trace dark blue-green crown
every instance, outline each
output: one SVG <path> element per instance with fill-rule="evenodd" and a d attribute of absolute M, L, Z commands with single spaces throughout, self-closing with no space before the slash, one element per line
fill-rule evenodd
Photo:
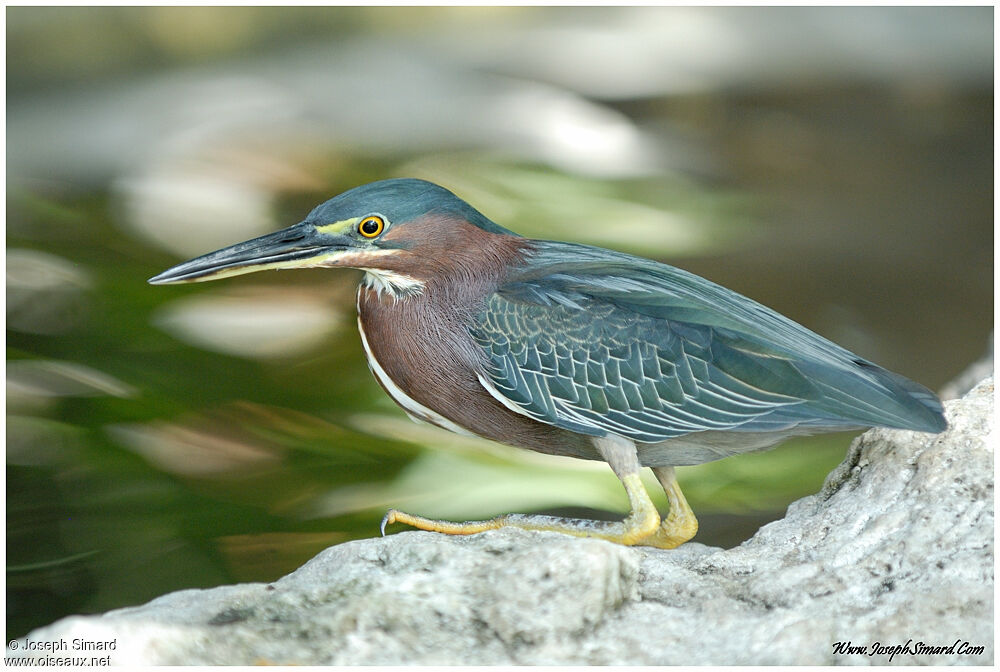
<path fill-rule="evenodd" d="M 318 225 L 374 213 L 381 214 L 397 226 L 403 223 L 428 215 L 461 217 L 476 226 L 492 233 L 517 235 L 496 224 L 450 191 L 431 182 L 412 178 L 396 178 L 365 184 L 345 192 L 319 205 L 309 215 L 305 221 Z"/>

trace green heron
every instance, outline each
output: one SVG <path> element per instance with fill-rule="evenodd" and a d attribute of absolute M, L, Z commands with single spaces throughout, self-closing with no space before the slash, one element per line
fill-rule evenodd
<path fill-rule="evenodd" d="M 449 534 L 468 534 L 508 526 L 602 538 L 624 544 L 674 548 L 695 536 L 698 524 L 676 481 L 674 468 L 769 448 L 788 437 L 877 426 L 937 433 L 947 428 L 940 401 L 931 391 L 848 351 L 750 299 L 683 270 L 635 256 L 579 244 L 528 239 L 503 228 L 443 187 L 418 179 L 392 179 L 359 186 L 320 205 L 297 225 L 184 262 L 149 280 L 153 285 L 211 280 L 267 269 L 347 267 L 366 271 L 357 295 L 358 325 L 370 369 L 381 386 L 411 417 L 453 431 L 549 454 L 606 461 L 625 487 L 632 511 L 622 522 L 602 522 L 516 514 L 466 523 L 432 520 L 390 509 L 381 526 L 395 522 Z M 638 475 L 648 465 L 666 491 L 670 511 L 662 521 Z"/>

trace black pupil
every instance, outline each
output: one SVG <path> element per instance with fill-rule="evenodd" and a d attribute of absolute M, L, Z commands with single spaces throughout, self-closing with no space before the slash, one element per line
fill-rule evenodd
<path fill-rule="evenodd" d="M 362 231 L 369 235 L 373 235 L 378 232 L 379 228 L 379 222 L 374 219 L 368 219 L 362 223 Z"/>

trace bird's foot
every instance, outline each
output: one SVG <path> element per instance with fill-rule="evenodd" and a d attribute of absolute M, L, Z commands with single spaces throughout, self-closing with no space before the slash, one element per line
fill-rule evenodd
<path fill-rule="evenodd" d="M 381 535 L 385 536 L 386 526 L 393 523 L 400 523 L 412 526 L 418 529 L 456 535 L 468 535 L 504 527 L 509 516 L 502 516 L 484 521 L 454 522 L 430 519 L 414 515 L 391 508 L 384 516 L 380 526 Z"/>
<path fill-rule="evenodd" d="M 660 526 L 653 534 L 642 539 L 640 544 L 663 549 L 673 549 L 688 541 L 696 535 L 698 528 L 698 523 L 692 512 L 688 509 L 689 516 L 675 516 L 672 509 Z"/>
<path fill-rule="evenodd" d="M 661 532 L 659 515 L 636 475 L 628 475 L 624 480 L 632 506 L 632 513 L 622 522 L 599 521 L 527 514 L 510 514 L 483 521 L 455 522 L 429 519 L 392 509 L 387 512 L 381 524 L 381 531 L 384 536 L 386 525 L 393 523 L 403 523 L 422 530 L 459 535 L 466 535 L 508 527 L 538 531 L 553 531 L 580 537 L 598 538 L 625 545 L 645 544 L 647 538 Z"/>
<path fill-rule="evenodd" d="M 381 528 L 384 536 L 386 525 L 393 523 L 403 523 L 422 530 L 457 535 L 468 535 L 486 531 L 509 527 L 535 531 L 552 531 L 579 537 L 599 538 L 626 545 L 634 545 L 650 535 L 648 522 L 642 521 L 637 523 L 631 516 L 622 522 L 616 522 L 576 519 L 530 514 L 509 514 L 482 521 L 454 522 L 430 519 L 395 510 L 389 510 L 383 519 Z M 658 515 L 652 527 L 655 532 L 658 521 Z"/>
<path fill-rule="evenodd" d="M 655 532 L 641 541 L 642 545 L 646 545 L 666 549 L 674 549 L 694 537 L 698 530 L 698 521 L 681 490 L 672 467 L 652 469 L 665 490 L 670 506 L 669 512 Z"/>

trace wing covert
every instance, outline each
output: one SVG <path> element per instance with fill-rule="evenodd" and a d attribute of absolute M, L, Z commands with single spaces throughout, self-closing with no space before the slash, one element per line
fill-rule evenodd
<path fill-rule="evenodd" d="M 538 295 L 524 295 L 516 288 L 500 291 L 489 298 L 471 333 L 489 360 L 487 387 L 506 405 L 537 420 L 588 435 L 618 434 L 640 442 L 656 442 L 698 431 L 744 427 L 757 429 L 790 424 L 787 418 L 770 417 L 776 410 L 792 408 L 817 395 L 816 390 L 787 359 L 736 349 L 710 327 L 677 323 L 641 315 L 611 303 L 584 296 L 569 297 L 567 301 L 538 302 Z"/>

